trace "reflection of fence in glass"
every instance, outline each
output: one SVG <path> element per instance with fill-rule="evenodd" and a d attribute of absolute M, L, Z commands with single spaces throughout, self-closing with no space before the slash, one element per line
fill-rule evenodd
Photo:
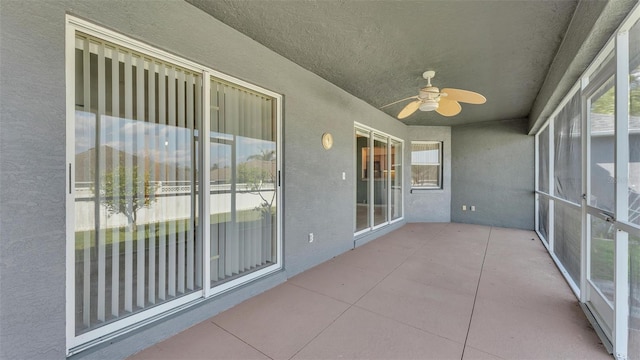
<path fill-rule="evenodd" d="M 163 182 L 159 181 L 149 185 L 154 191 L 153 196 L 154 200 L 149 205 L 138 209 L 136 223 L 142 225 L 152 223 L 157 212 L 167 208 L 172 210 L 162 215 L 165 220 L 175 220 L 188 219 L 191 215 L 191 181 L 181 181 Z M 76 230 L 92 230 L 95 225 L 95 197 L 90 183 L 76 183 Z M 236 207 L 239 211 L 253 210 L 257 207 L 261 207 L 264 202 L 263 198 L 269 200 L 275 197 L 275 185 L 271 183 L 262 183 L 260 189 L 256 190 L 252 184 L 237 184 Z M 216 218 L 231 211 L 230 200 L 231 184 L 215 184 L 211 183 L 210 202 L 217 204 L 212 213 L 212 221 Z M 127 215 L 120 213 L 111 213 L 102 210 L 99 214 L 103 230 L 128 226 L 129 222 Z"/>

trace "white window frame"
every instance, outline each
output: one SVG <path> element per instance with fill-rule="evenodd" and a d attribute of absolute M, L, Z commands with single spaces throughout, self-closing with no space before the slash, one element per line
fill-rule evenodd
<path fill-rule="evenodd" d="M 443 181 L 443 160 L 444 156 L 443 152 L 444 146 L 444 141 L 430 140 L 416 140 L 411 142 L 411 152 L 412 156 L 411 169 L 411 174 L 413 174 L 413 145 L 429 145 L 438 144 L 438 164 L 439 168 L 438 175 L 438 185 L 434 186 L 419 186 L 411 184 L 411 190 L 444 190 Z M 423 163 L 418 165 L 424 165 Z M 432 165 L 437 165 L 435 164 L 429 164 Z"/>
<path fill-rule="evenodd" d="M 283 263 L 282 228 L 282 184 L 280 175 L 282 167 L 282 95 L 193 62 L 111 30 L 104 28 L 82 19 L 66 14 L 65 19 L 65 61 L 66 103 L 66 169 L 68 178 L 65 191 L 66 197 L 66 342 L 66 354 L 69 356 L 170 315 L 215 296 L 282 269 Z M 202 134 L 209 134 L 210 104 L 210 79 L 214 77 L 263 94 L 273 98 L 275 102 L 277 169 L 278 177 L 276 187 L 277 191 L 276 260 L 272 265 L 220 285 L 210 288 L 209 255 L 210 251 L 209 232 L 209 216 L 201 216 L 203 256 L 203 289 L 134 314 L 76 336 L 75 321 L 75 285 L 74 248 L 75 218 L 74 212 L 75 202 L 74 192 L 75 174 L 75 42 L 76 32 L 81 32 L 201 74 L 203 79 L 202 104 Z M 200 179 L 203 188 L 200 194 L 200 205 L 202 213 L 209 213 L 210 198 L 201 194 L 208 194 L 209 189 L 208 172 L 204 171 Z M 202 164 L 208 162 L 209 152 L 203 150 L 208 149 L 210 141 L 209 136 L 201 136 L 199 152 L 204 155 L 199 159 Z"/>

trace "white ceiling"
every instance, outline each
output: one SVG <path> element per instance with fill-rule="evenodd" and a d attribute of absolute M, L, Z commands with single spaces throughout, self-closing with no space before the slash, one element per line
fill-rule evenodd
<path fill-rule="evenodd" d="M 302 1 L 296 0 L 274 1 L 223 1 L 187 0 L 192 4 L 292 61 L 315 73 L 375 107 L 417 94 L 419 88 L 427 84 L 421 74 L 426 70 L 436 70 L 433 86 L 467 89 L 484 94 L 488 102 L 483 105 L 464 104 L 460 115 L 448 118 L 433 112 L 417 112 L 402 122 L 413 125 L 456 125 L 495 120 L 527 118 L 545 79 L 577 6 L 577 0 L 548 0 L 384 1 Z M 402 103 L 383 109 L 394 117 L 406 103 Z"/>

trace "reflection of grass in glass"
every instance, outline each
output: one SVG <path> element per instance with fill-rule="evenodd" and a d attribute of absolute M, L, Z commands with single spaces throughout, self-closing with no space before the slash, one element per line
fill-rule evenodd
<path fill-rule="evenodd" d="M 568 272 L 575 283 L 579 285 L 580 278 L 581 236 L 581 213 L 572 208 L 565 206 L 558 202 L 555 202 L 555 225 L 553 230 L 555 235 L 554 250 L 555 254 Z"/>
<path fill-rule="evenodd" d="M 597 279 L 610 281 L 614 281 L 614 255 L 615 257 L 614 241 L 608 239 L 596 238 L 592 238 L 591 243 L 592 247 L 591 268 L 591 277 Z M 629 263 L 630 271 L 632 275 L 630 279 L 633 288 L 634 285 L 637 289 L 640 289 L 640 258 L 640 243 L 637 238 L 629 237 Z"/>
<path fill-rule="evenodd" d="M 164 225 L 167 237 L 172 234 L 178 235 L 181 221 L 183 223 L 184 231 L 188 232 L 190 228 L 190 223 L 189 219 L 171 221 L 175 224 L 173 233 L 171 233 L 169 225 L 170 222 L 159 222 L 152 224 L 138 225 L 138 227 L 144 227 L 144 238 L 148 249 L 148 247 L 150 228 L 155 226 L 155 235 L 156 241 L 159 237 L 160 229 Z M 89 234 L 89 241 L 91 249 L 95 247 L 95 231 L 77 231 L 75 235 L 76 244 L 75 249 L 80 250 L 84 249 L 85 234 Z M 136 243 L 138 240 L 138 230 L 130 231 L 130 226 L 125 226 L 117 228 L 116 240 L 121 244 L 125 244 L 125 237 L 127 232 L 129 232 L 133 242 Z M 110 246 L 114 243 L 114 228 L 104 229 L 105 245 Z M 124 246 L 120 245 L 120 252 L 124 253 Z"/>
<path fill-rule="evenodd" d="M 150 228 L 155 227 L 155 232 L 156 244 L 159 237 L 161 227 L 165 225 L 165 233 L 167 237 L 172 234 L 170 232 L 169 222 L 158 222 L 153 224 L 138 225 L 141 227 L 144 226 L 144 235 L 147 249 L 148 248 Z M 75 250 L 84 250 L 85 234 L 89 234 L 89 241 L 91 249 L 95 247 L 95 231 L 77 231 L 75 234 Z M 247 222 L 258 221 L 262 219 L 262 212 L 253 209 L 249 210 L 238 211 L 236 217 L 236 222 Z M 126 233 L 130 232 L 132 240 L 136 244 L 138 236 L 138 230 L 131 232 L 129 226 L 118 227 L 116 237 L 120 244 L 124 244 Z M 217 224 L 231 221 L 231 212 L 223 213 L 211 214 L 210 218 L 211 224 Z M 175 223 L 173 235 L 179 233 L 180 222 L 182 222 L 186 233 L 190 230 L 191 222 L 188 218 L 182 220 L 172 221 Z M 111 246 L 114 240 L 114 232 L 112 228 L 104 229 L 105 244 Z M 124 246 L 120 245 L 120 252 L 124 253 Z M 275 208 L 271 211 L 275 215 Z"/>

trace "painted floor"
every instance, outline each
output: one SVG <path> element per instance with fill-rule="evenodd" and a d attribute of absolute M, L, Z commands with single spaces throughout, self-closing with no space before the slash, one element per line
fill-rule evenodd
<path fill-rule="evenodd" d="M 611 359 L 582 312 L 575 297 L 534 232 L 476 225 L 445 223 L 437 223 L 407 225 L 385 236 L 330 260 L 290 279 L 286 283 L 248 300 L 175 336 L 152 346 L 129 358 L 133 360 L 154 359 Z"/>

